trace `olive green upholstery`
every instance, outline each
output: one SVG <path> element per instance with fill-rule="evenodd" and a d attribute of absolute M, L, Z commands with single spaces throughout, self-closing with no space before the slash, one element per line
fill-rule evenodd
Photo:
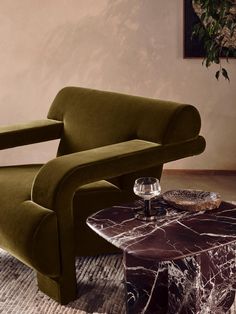
<path fill-rule="evenodd" d="M 116 249 L 92 232 L 86 225 L 86 218 L 97 210 L 134 199 L 132 189 L 135 178 L 142 176 L 154 176 L 160 178 L 164 163 L 202 153 L 205 147 L 205 139 L 199 135 L 200 127 L 200 115 L 194 106 L 171 102 L 75 87 L 68 87 L 61 90 L 56 97 L 49 111 L 48 119 L 36 121 L 26 124 L 0 128 L 0 149 L 40 142 L 59 138 L 60 142 L 56 158 L 43 165 L 28 165 L 0 167 L 0 247 L 6 250 L 23 262 L 37 271 L 38 284 L 40 289 L 56 300 L 64 304 L 76 298 L 75 255 L 91 255 L 114 252 Z"/>
<path fill-rule="evenodd" d="M 0 129 L 0 149 L 4 149 L 24 145 L 47 141 L 55 139 L 60 138 L 63 128 L 63 123 L 58 121 L 48 119 L 46 120 L 39 120 L 24 124 L 9 126 L 2 126 Z"/>

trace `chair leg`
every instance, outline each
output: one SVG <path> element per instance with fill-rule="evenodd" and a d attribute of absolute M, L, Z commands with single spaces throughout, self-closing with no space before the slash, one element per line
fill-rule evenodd
<path fill-rule="evenodd" d="M 55 300 L 61 304 L 64 305 L 76 299 L 77 291 L 76 278 L 75 273 L 68 276 L 65 276 L 57 278 L 51 278 L 41 273 L 37 272 L 37 276 L 38 284 L 39 289 L 51 298 Z"/>

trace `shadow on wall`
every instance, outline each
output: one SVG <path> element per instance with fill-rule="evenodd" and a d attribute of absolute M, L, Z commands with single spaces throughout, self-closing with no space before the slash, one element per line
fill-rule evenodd
<path fill-rule="evenodd" d="M 38 74 L 44 84 L 48 84 L 57 77 L 61 81 L 74 81 L 81 85 L 92 86 L 96 88 L 118 90 L 133 93 L 142 91 L 143 95 L 156 95 L 158 90 L 165 88 L 168 80 L 165 80 L 165 65 L 161 58 L 167 54 L 166 48 L 171 44 L 164 34 L 164 30 L 168 32 L 168 10 L 173 10 L 173 5 L 167 3 L 160 13 L 160 4 L 155 0 L 138 1 L 136 0 L 121 0 L 119 1 L 108 1 L 105 9 L 102 14 L 95 16 L 89 16 L 82 19 L 77 23 L 67 23 L 55 28 L 52 32 L 47 33 L 45 39 L 44 44 L 36 60 Z M 162 78 L 161 82 L 162 86 L 157 86 L 157 72 L 161 73 Z M 31 67 L 30 72 L 36 72 Z M 165 26 L 163 26 L 163 20 L 164 18 Z"/>

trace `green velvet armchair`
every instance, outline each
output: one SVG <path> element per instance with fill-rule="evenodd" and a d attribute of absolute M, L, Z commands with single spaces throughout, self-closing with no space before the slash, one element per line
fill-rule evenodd
<path fill-rule="evenodd" d="M 49 111 L 47 119 L 26 124 L 0 128 L 0 150 L 18 146 L 56 139 L 60 139 L 57 157 L 43 165 L 34 165 L 8 166 L 0 168 L 0 247 L 4 249 L 37 272 L 38 286 L 44 293 L 64 305 L 76 298 L 75 255 L 91 255 L 114 252 L 116 249 L 88 229 L 85 222 L 87 217 L 99 209 L 134 199 L 132 189 L 135 178 L 142 176 L 152 176 L 160 178 L 164 163 L 202 153 L 205 147 L 205 139 L 199 135 L 200 127 L 200 115 L 194 106 L 171 102 L 75 87 L 66 87 L 58 93 Z"/>

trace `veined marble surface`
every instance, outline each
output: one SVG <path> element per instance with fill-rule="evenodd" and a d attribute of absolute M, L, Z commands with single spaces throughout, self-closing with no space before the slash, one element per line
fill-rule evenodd
<path fill-rule="evenodd" d="M 236 244 L 236 204 L 223 202 L 217 210 L 193 213 L 179 210 L 172 208 L 160 198 L 153 203 L 153 207 L 159 209 L 161 213 L 158 220 L 154 222 L 146 222 L 135 219 L 134 214 L 144 205 L 140 202 L 122 206 L 116 206 L 101 211 L 88 218 L 87 223 L 100 235 L 124 251 L 124 256 L 123 260 L 125 273 L 127 314 L 219 314 L 228 313 L 234 301 L 236 286 L 236 260 L 235 256 Z"/>
<path fill-rule="evenodd" d="M 132 256 L 128 254 L 124 254 L 124 265 L 126 281 L 127 303 L 127 313 L 132 314 L 165 314 L 219 314 L 228 313 L 234 302 L 236 285 L 236 281 L 235 244 L 231 244 L 193 256 L 166 262 L 158 262 L 154 260 L 145 260 Z"/>
<path fill-rule="evenodd" d="M 177 259 L 198 254 L 198 253 L 212 249 L 236 241 L 236 204 L 223 202 L 218 209 L 210 211 L 191 213 L 186 211 L 182 211 L 169 206 L 165 201 L 161 199 L 152 202 L 152 206 L 162 211 L 157 221 L 153 222 L 146 222 L 138 220 L 134 216 L 135 212 L 141 209 L 144 204 L 140 201 L 122 206 L 116 206 L 102 210 L 88 218 L 87 223 L 94 231 L 117 247 L 129 254 L 142 258 L 149 259 L 154 259 L 160 261 L 165 261 Z"/>

